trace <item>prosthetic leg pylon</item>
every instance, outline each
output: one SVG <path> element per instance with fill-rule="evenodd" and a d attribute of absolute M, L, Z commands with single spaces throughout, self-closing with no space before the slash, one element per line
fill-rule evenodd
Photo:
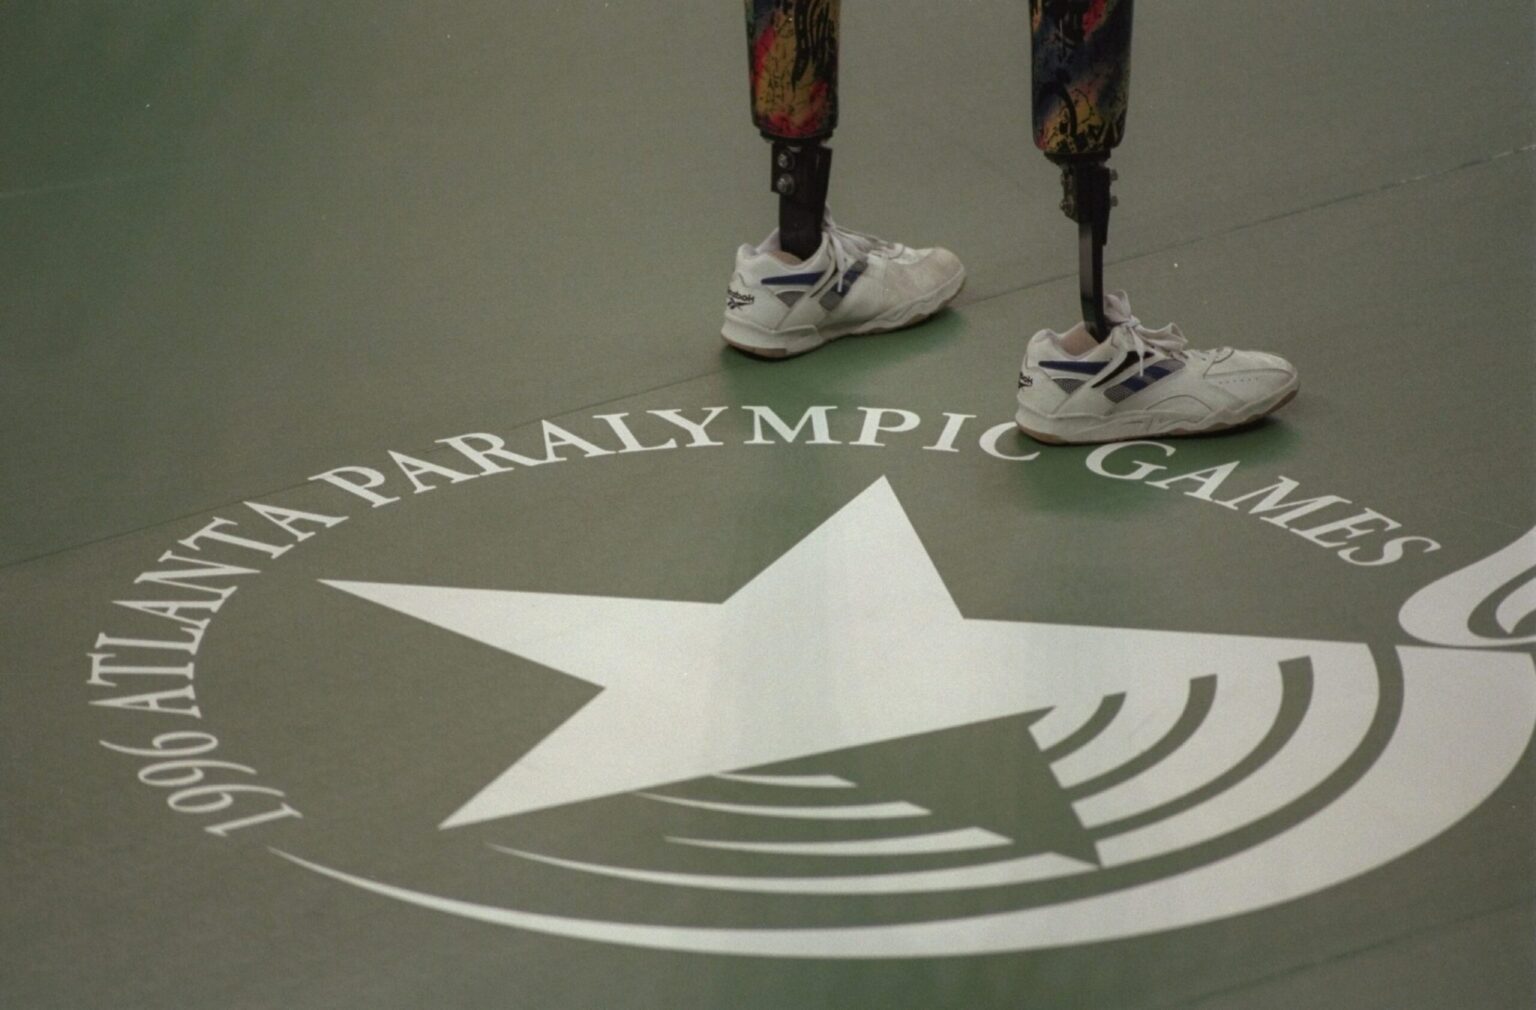
<path fill-rule="evenodd" d="M 1104 248 L 1107 243 L 1110 211 L 1119 201 L 1110 192 L 1111 183 L 1118 178 L 1118 173 L 1108 168 L 1106 157 L 1071 162 L 1062 166 L 1063 199 L 1060 207 L 1069 218 L 1078 224 L 1079 268 L 1079 291 L 1084 321 L 1095 340 L 1102 342 L 1107 337 L 1111 327 L 1106 318 L 1104 304 Z"/>
<path fill-rule="evenodd" d="M 781 248 L 802 260 L 811 257 L 820 245 L 833 152 L 819 141 L 797 142 L 771 138 L 772 142 L 772 167 L 771 188 L 779 197 L 778 216 Z"/>
<path fill-rule="evenodd" d="M 832 153 L 825 145 L 836 127 L 838 110 L 837 75 L 841 0 L 745 0 L 753 123 L 771 144 L 771 189 L 779 198 L 780 248 L 802 259 L 811 257 L 821 244 Z"/>
<path fill-rule="evenodd" d="M 1110 330 L 1104 307 L 1103 251 L 1107 241 L 1110 210 L 1117 202 L 1109 190 L 1117 175 L 1106 166 L 1111 152 L 1123 137 L 1129 93 L 1131 24 L 1134 0 L 1031 0 L 1033 111 L 1036 144 L 1062 171 L 1064 213 L 1078 224 L 1080 295 L 1084 322 L 1097 342 L 1106 339 Z"/>

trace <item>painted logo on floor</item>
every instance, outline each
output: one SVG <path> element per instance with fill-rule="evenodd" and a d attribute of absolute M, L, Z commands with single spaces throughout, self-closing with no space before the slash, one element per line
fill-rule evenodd
<path fill-rule="evenodd" d="M 569 680 L 588 698 L 542 738 L 500 758 L 502 770 L 462 797 L 436 830 L 456 856 L 540 880 L 530 903 L 392 879 L 277 843 L 270 850 L 291 863 L 380 896 L 483 922 L 596 941 L 718 954 L 815 958 L 952 956 L 1081 944 L 1208 922 L 1312 894 L 1383 865 L 1427 842 L 1475 810 L 1515 768 L 1536 730 L 1536 667 L 1523 647 L 1536 641 L 1536 534 L 1421 591 L 1402 609 L 1401 625 L 1424 644 L 1387 648 L 1341 642 L 977 619 L 961 613 L 890 480 L 880 477 L 724 600 L 707 602 L 545 592 L 537 586 L 433 585 L 323 578 L 335 600 L 379 608 L 428 635 L 455 635 Z M 176 730 L 142 745 L 104 741 L 110 749 L 146 762 L 139 775 L 182 813 L 220 816 L 204 830 L 229 838 L 303 819 L 280 790 L 253 781 L 216 786 L 210 777 L 259 773 L 222 757 L 212 733 Z M 129 602 L 186 630 L 180 649 L 195 655 L 212 618 L 254 568 L 175 557 L 177 568 L 141 580 L 199 591 L 202 599 Z M 274 559 L 346 517 L 249 502 L 293 541 L 277 545 L 212 523 L 189 541 L 229 545 Z M 192 685 L 94 701 L 120 710 L 203 719 Z M 103 635 L 93 655 L 93 684 L 116 688 L 129 674 L 123 648 L 179 645 Z M 382 473 L 348 467 L 354 495 L 387 504 Z M 1100 477 L 1137 480 L 1109 466 L 1113 447 L 1089 457 Z M 1181 479 L 1214 502 L 1213 468 Z M 565 439 L 517 465 L 550 463 Z M 995 428 L 981 445 L 1004 460 Z M 190 661 L 158 675 L 195 677 Z M 400 464 L 414 484 L 433 471 Z M 554 909 L 563 890 L 580 912 Z"/>

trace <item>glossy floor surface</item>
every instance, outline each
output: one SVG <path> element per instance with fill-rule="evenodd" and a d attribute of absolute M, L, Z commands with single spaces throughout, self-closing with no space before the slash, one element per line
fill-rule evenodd
<path fill-rule="evenodd" d="M 1029 142 L 1026 5 L 1002 0 L 844 4 L 843 101 L 831 202 L 850 226 L 960 253 L 970 280 L 953 307 L 919 328 L 768 364 L 723 348 L 717 332 L 734 250 L 772 226 L 766 147 L 749 126 L 740 7 L 706 2 L 189 3 L 15 7 L 0 14 L 0 545 L 1 1005 L 8 1007 L 1047 1008 L 1517 1008 L 1536 1002 L 1536 812 L 1533 807 L 1536 327 L 1536 18 L 1529 3 L 1141 4 L 1108 271 L 1150 325 L 1175 320 L 1194 342 L 1273 349 L 1301 369 L 1302 394 L 1270 422 L 1228 435 L 1115 449 L 1042 448 L 1012 430 L 1015 377 L 1028 334 L 1073 321 L 1076 243 L 1053 172 Z"/>

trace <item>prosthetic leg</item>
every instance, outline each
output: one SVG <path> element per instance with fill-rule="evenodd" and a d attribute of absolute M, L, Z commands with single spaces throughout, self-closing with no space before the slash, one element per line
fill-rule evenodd
<path fill-rule="evenodd" d="M 832 154 L 823 142 L 831 136 L 837 121 L 837 67 L 840 0 L 745 0 L 753 121 L 763 136 L 772 143 L 771 188 L 779 197 L 780 247 L 801 259 L 811 257 L 820 245 Z"/>
<path fill-rule="evenodd" d="M 1084 322 L 1095 339 L 1102 342 L 1111 330 L 1104 310 L 1103 250 L 1107 240 L 1110 209 L 1118 202 L 1110 194 L 1110 185 L 1117 175 L 1106 166 L 1111 152 L 1123 137 L 1128 101 L 1133 0 L 1030 0 L 1033 60 L 1033 118 L 1036 144 L 1062 171 L 1064 213 L 1078 223 L 1080 293 Z"/>

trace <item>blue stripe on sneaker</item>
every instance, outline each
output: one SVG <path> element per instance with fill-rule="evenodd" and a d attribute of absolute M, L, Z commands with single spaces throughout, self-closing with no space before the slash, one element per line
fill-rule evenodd
<path fill-rule="evenodd" d="M 824 276 L 825 270 L 812 273 L 803 273 L 764 278 L 761 282 L 766 285 L 814 285 Z"/>
<path fill-rule="evenodd" d="M 1184 367 L 1184 363 L 1176 359 L 1168 359 L 1148 366 L 1140 375 L 1128 377 L 1120 383 L 1105 390 L 1104 394 L 1111 402 L 1118 403 L 1167 376 L 1173 374 Z"/>
<path fill-rule="evenodd" d="M 1140 352 L 1132 350 L 1125 355 L 1111 371 L 1101 377 L 1098 381 L 1094 383 L 1095 387 L 1101 387 L 1106 385 L 1115 377 L 1133 365 L 1144 360 Z"/>
<path fill-rule="evenodd" d="M 867 260 L 861 260 L 849 267 L 840 280 L 820 298 L 820 305 L 829 312 L 836 308 L 853 285 L 863 274 L 868 265 Z"/>
<path fill-rule="evenodd" d="M 860 278 L 867 268 L 868 260 L 860 260 L 851 266 L 845 273 L 837 286 L 838 295 L 846 295 L 854 282 Z"/>
<path fill-rule="evenodd" d="M 1045 367 L 1063 371 L 1089 375 L 1097 375 L 1105 366 L 1105 362 L 1050 361 L 1049 361 L 1043 361 L 1039 364 Z"/>

